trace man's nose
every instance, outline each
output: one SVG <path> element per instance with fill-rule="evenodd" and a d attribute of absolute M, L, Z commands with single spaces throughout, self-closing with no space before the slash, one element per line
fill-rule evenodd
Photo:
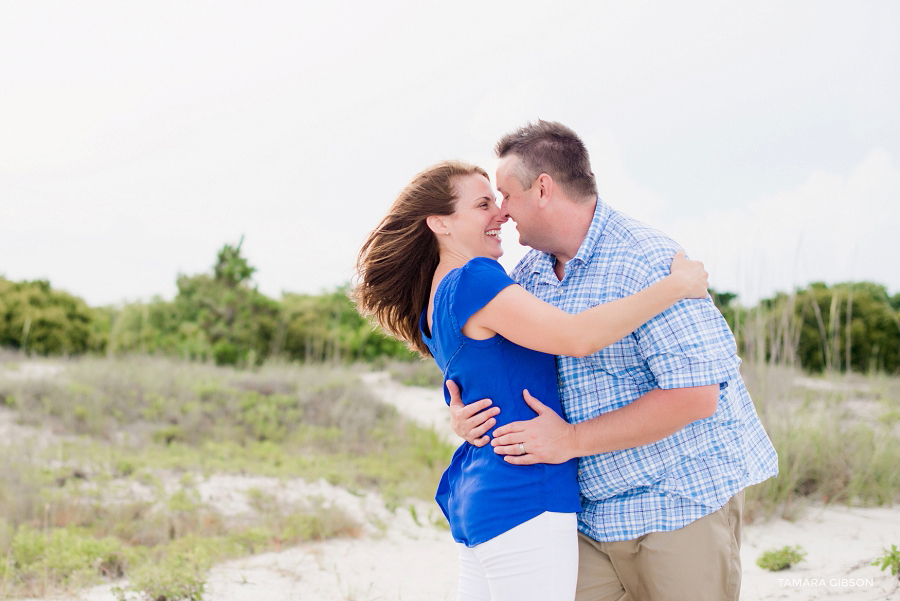
<path fill-rule="evenodd" d="M 499 205 L 500 209 L 500 216 L 504 222 L 510 218 L 509 211 L 508 213 L 507 199 L 503 199 Z"/>

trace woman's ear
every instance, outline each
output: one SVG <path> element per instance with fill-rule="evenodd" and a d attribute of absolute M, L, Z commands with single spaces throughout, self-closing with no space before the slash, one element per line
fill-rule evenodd
<path fill-rule="evenodd" d="M 449 231 L 442 217 L 438 215 L 431 215 L 426 218 L 426 223 L 431 231 L 438 235 L 446 234 Z"/>

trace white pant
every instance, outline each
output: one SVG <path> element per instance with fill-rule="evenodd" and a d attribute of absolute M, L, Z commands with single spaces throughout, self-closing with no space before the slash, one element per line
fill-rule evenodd
<path fill-rule="evenodd" d="M 577 514 L 546 512 L 490 540 L 471 548 L 458 542 L 460 567 L 457 601 L 574 601 L 578 568 Z"/>

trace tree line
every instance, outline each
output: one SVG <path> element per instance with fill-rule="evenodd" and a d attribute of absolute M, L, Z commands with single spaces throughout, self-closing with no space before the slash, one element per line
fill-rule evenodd
<path fill-rule="evenodd" d="M 791 293 L 778 293 L 774 297 L 761 300 L 755 307 L 745 308 L 736 303 L 734 294 L 709 291 L 734 332 L 739 353 L 743 358 L 801 367 L 808 372 L 834 372 L 843 371 L 900 373 L 900 293 L 891 296 L 883 285 L 870 282 L 848 282 L 829 286 L 820 281 Z"/>
<path fill-rule="evenodd" d="M 90 307 L 80 298 L 55 289 L 45 280 L 13 282 L 0 277 L 0 346 L 40 355 L 118 354 L 129 353 L 163 354 L 220 364 L 253 365 L 272 358 L 313 362 L 371 361 L 386 358 L 411 359 L 416 355 L 357 313 L 347 285 L 319 295 L 287 293 L 278 301 L 259 292 L 251 280 L 255 270 L 241 254 L 241 243 L 223 246 L 210 273 L 177 276 L 178 293 L 171 302 L 160 298 L 113 307 Z M 808 371 L 865 371 L 900 372 L 900 294 L 890 295 L 885 287 L 868 281 L 833 285 L 817 283 L 790 293 L 780 293 L 749 308 L 739 305 L 732 293 L 711 291 L 713 299 L 735 333 L 739 353 L 743 358 L 798 366 Z"/>
<path fill-rule="evenodd" d="M 45 280 L 13 282 L 0 277 L 0 346 L 40 355 L 119 354 L 130 353 L 163 354 L 204 361 L 209 360 L 221 365 L 254 365 L 275 357 L 306 362 L 337 361 L 369 361 L 385 357 L 409 359 L 415 357 L 403 344 L 388 336 L 358 314 L 348 295 L 349 285 L 318 295 L 285 293 L 279 301 L 258 292 L 251 279 L 255 270 L 242 255 L 239 243 L 234 246 L 227 244 L 220 250 L 211 273 L 177 276 L 177 295 L 170 301 L 159 298 L 146 302 L 135 302 L 116 307 L 89 307 L 82 299 L 52 288 Z"/>

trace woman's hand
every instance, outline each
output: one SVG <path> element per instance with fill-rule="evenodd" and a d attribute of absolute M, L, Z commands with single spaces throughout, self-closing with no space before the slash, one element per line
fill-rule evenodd
<path fill-rule="evenodd" d="M 706 298 L 708 285 L 708 274 L 705 269 L 702 262 L 690 260 L 686 258 L 684 251 L 678 251 L 673 258 L 670 270 L 670 277 L 676 278 L 683 290 L 682 298 Z"/>
<path fill-rule="evenodd" d="M 451 380 L 447 380 L 446 385 L 451 399 L 449 407 L 451 427 L 457 436 L 478 447 L 486 445 L 491 439 L 486 434 L 496 423 L 495 417 L 501 410 L 497 407 L 491 407 L 492 401 L 488 399 L 484 399 L 465 405 L 461 399 L 459 387 Z"/>

